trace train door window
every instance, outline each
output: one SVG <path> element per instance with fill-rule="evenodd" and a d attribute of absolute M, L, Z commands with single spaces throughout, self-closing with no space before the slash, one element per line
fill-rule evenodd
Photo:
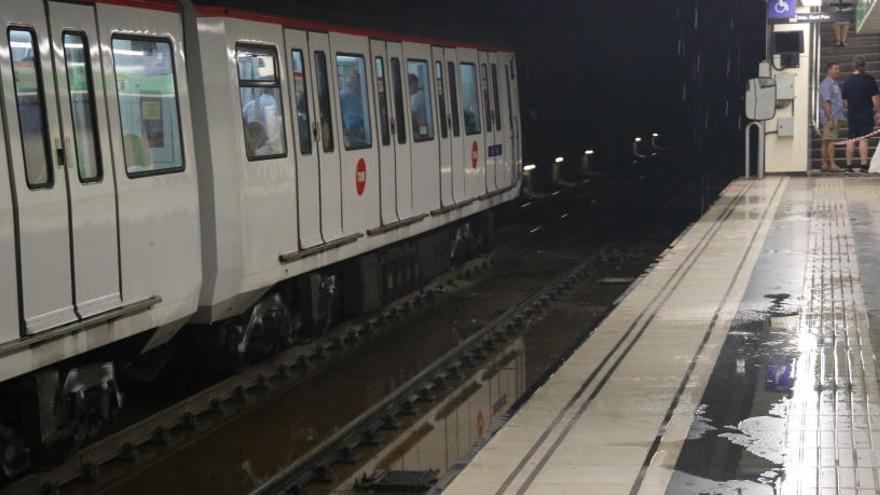
<path fill-rule="evenodd" d="M 448 74 L 450 97 L 450 102 L 452 117 L 452 125 L 453 135 L 456 137 L 460 136 L 460 127 L 457 84 L 457 79 L 454 62 L 448 62 Z"/>
<path fill-rule="evenodd" d="M 492 64 L 491 67 L 492 87 L 494 107 L 495 109 L 495 122 L 496 130 L 502 130 L 502 122 L 500 108 L 500 102 L 498 82 L 497 72 L 497 68 L 496 64 Z"/>
<path fill-rule="evenodd" d="M 31 188 L 44 188 L 53 186 L 50 146 L 45 109 L 45 104 L 39 58 L 34 31 L 24 28 L 9 28 L 8 37 L 14 80 L 14 90 L 24 159 L 27 185 Z"/>
<path fill-rule="evenodd" d="M 353 150 L 370 148 L 372 144 L 370 117 L 367 95 L 366 62 L 362 55 L 337 54 L 336 59 L 340 110 L 342 117 L 343 142 L 346 150 Z"/>
<path fill-rule="evenodd" d="M 131 176 L 151 175 L 182 170 L 184 166 L 172 48 L 170 41 L 163 39 L 116 35 L 111 40 L 123 142 L 123 147 L 127 173 Z"/>
<path fill-rule="evenodd" d="M 487 64 L 481 64 L 480 69 L 481 85 L 483 96 L 484 106 L 487 117 L 487 132 L 492 130 L 492 110 L 489 87 Z"/>
<path fill-rule="evenodd" d="M 462 105 L 464 117 L 465 134 L 470 135 L 479 134 L 481 131 L 481 121 L 479 103 L 478 82 L 476 68 L 475 64 L 469 63 L 461 63 L 461 77 Z"/>
<path fill-rule="evenodd" d="M 510 76 L 511 80 L 516 80 L 516 69 L 515 60 L 511 60 L 511 72 Z"/>
<path fill-rule="evenodd" d="M 236 49 L 242 119 L 243 123 L 246 154 L 249 161 L 282 157 L 287 154 L 285 125 L 276 50 L 269 46 L 237 44 Z"/>
<path fill-rule="evenodd" d="M 63 42 L 65 65 L 73 126 L 74 142 L 77 160 L 78 175 L 81 182 L 93 182 L 102 180 L 102 169 L 96 129 L 96 113 L 88 42 L 84 33 L 78 32 L 63 32 Z"/>
<path fill-rule="evenodd" d="M 440 124 L 441 136 L 443 138 L 448 138 L 448 130 L 446 104 L 444 89 L 443 66 L 441 62 L 437 61 L 435 64 L 435 73 L 437 93 L 438 103 L 438 116 Z"/>
<path fill-rule="evenodd" d="M 291 50 L 291 62 L 294 92 L 295 104 L 297 116 L 297 126 L 300 143 L 300 154 L 309 156 L 312 152 L 312 139 L 307 88 L 305 77 L 304 60 L 302 51 L 297 49 Z"/>
<path fill-rule="evenodd" d="M 510 130 L 513 131 L 514 129 L 514 118 L 512 102 L 512 94 L 510 82 L 511 78 L 511 72 L 509 66 L 505 64 L 505 84 L 506 88 L 507 100 L 509 110 L 508 114 L 509 116 L 509 120 Z"/>
<path fill-rule="evenodd" d="M 400 60 L 397 58 L 392 58 L 391 61 L 393 90 L 394 94 L 395 110 L 395 120 L 397 123 L 397 139 L 399 144 L 406 144 L 407 140 L 406 135 L 405 117 L 403 104 L 403 95 Z"/>
<path fill-rule="evenodd" d="M 408 60 L 408 89 L 410 97 L 410 103 L 413 139 L 416 143 L 434 139 L 433 117 L 430 93 L 431 89 L 428 63 L 423 60 Z"/>
<path fill-rule="evenodd" d="M 388 105 L 385 81 L 385 76 L 384 59 L 380 57 L 375 57 L 375 79 L 379 117 L 381 140 L 382 145 L 386 146 L 390 144 L 389 118 L 388 113 Z"/>
<path fill-rule="evenodd" d="M 316 51 L 314 55 L 315 57 L 315 70 L 316 79 L 320 128 L 320 133 L 323 150 L 326 153 L 331 153 L 335 150 L 332 122 L 329 82 L 327 71 L 326 54 L 322 51 Z"/>

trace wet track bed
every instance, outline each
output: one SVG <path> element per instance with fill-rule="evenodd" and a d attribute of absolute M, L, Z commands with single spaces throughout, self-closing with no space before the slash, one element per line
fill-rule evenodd
<path fill-rule="evenodd" d="M 591 185 L 544 202 L 523 201 L 516 209 L 517 220 L 499 233 L 491 271 L 484 280 L 450 293 L 412 315 L 391 330 L 361 345 L 356 352 L 330 364 L 313 377 L 275 396 L 203 438 L 149 461 L 116 466 L 112 477 L 102 477 L 100 483 L 80 482 L 64 487 L 63 493 L 221 493 L 245 493 L 258 488 L 321 442 L 488 323 L 585 258 L 590 269 L 565 297 L 551 303 L 540 321 L 502 343 L 428 400 L 417 404 L 411 414 L 399 417 L 394 429 L 383 433 L 376 446 L 359 452 L 351 465 L 333 468 L 332 483 L 308 485 L 308 492 L 349 491 L 356 476 L 384 469 L 444 470 L 456 461 L 497 420 L 575 344 L 584 337 L 626 287 L 700 210 L 676 204 L 677 209 L 659 207 L 670 195 L 645 195 L 629 183 Z M 645 175 L 634 180 L 647 182 Z M 681 183 L 681 178 L 666 178 Z"/>

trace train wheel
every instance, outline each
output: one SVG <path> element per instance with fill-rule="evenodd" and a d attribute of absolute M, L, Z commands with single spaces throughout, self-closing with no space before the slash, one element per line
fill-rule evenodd
<path fill-rule="evenodd" d="M 14 478 L 26 470 L 27 470 L 30 464 L 30 458 L 29 451 L 11 429 L 4 427 L 0 424 L 0 472 L 8 479 Z"/>

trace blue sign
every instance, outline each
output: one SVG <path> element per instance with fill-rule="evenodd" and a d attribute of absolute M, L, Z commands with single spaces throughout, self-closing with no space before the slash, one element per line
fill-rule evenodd
<path fill-rule="evenodd" d="M 768 0 L 768 18 L 773 19 L 788 19 L 796 16 L 797 0 Z"/>
<path fill-rule="evenodd" d="M 491 157 L 500 156 L 503 154 L 502 145 L 493 145 L 488 147 L 488 156 Z"/>

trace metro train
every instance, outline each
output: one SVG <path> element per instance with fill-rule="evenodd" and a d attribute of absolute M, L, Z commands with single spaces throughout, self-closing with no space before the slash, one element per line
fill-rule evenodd
<path fill-rule="evenodd" d="M 8 173 L 0 173 L 0 478 L 17 476 L 38 458 L 55 456 L 95 437 L 121 406 L 120 372 L 149 379 L 178 333 L 198 335 L 193 341 L 238 365 L 297 343 L 345 316 L 377 308 L 490 243 L 494 209 L 518 196 L 522 166 L 516 59 L 512 50 L 493 46 L 372 31 L 201 4 L 185 0 L 0 0 L 0 116 L 0 157 Z"/>

